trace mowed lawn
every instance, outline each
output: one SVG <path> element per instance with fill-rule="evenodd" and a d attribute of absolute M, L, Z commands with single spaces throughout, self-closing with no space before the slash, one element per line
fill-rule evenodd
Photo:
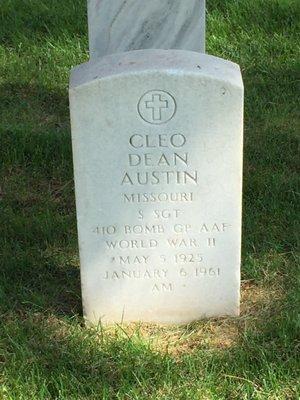
<path fill-rule="evenodd" d="M 300 0 L 207 0 L 207 52 L 241 64 L 245 85 L 245 141 L 242 282 L 242 317 L 204 321 L 181 327 L 164 327 L 145 325 L 93 330 L 84 327 L 82 316 L 68 101 L 68 79 L 70 67 L 88 60 L 86 5 L 85 0 L 0 0 L 0 149 L 1 165 L 0 200 L 0 400 L 86 399 L 225 400 L 263 399 L 272 400 L 300 399 L 300 316 L 299 254 L 296 249 L 299 232 L 299 150 Z"/>

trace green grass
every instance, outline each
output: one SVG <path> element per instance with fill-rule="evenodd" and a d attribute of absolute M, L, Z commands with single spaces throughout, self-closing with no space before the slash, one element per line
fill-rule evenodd
<path fill-rule="evenodd" d="M 70 67 L 88 59 L 86 8 L 85 0 L 0 0 L 0 145 L 1 172 L 0 191 L 0 400 L 84 399 L 227 400 L 261 399 L 272 400 L 299 399 L 300 330 L 299 257 L 297 250 L 297 234 L 299 230 L 299 147 L 300 5 L 299 0 L 208 0 L 207 31 L 207 52 L 233 60 L 241 65 L 245 83 L 245 150 L 243 260 L 242 270 L 243 288 L 242 314 L 240 318 L 204 321 L 183 327 L 134 326 L 95 330 L 85 328 L 82 319 L 72 165 L 67 86 Z"/>

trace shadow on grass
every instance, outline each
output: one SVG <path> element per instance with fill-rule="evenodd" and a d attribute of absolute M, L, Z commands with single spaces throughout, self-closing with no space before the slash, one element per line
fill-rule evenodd
<path fill-rule="evenodd" d="M 67 92 L 51 90 L 41 86 L 8 84 L 1 87 L 0 104 L 0 131 L 1 145 L 0 149 L 1 169 L 0 201 L 1 240 L 1 287 L 0 296 L 2 309 L 8 311 L 14 309 L 22 314 L 31 308 L 37 310 L 43 308 L 46 312 L 70 315 L 81 313 L 79 269 L 75 212 L 72 157 Z"/>
<path fill-rule="evenodd" d="M 26 42 L 41 43 L 50 40 L 61 40 L 79 38 L 83 38 L 87 39 L 87 33 L 86 0 L 51 0 L 51 2 L 43 0 L 1 0 L 0 27 L 0 35 L 2 44 L 8 46 L 15 46 L 19 48 L 22 43 Z"/>
<path fill-rule="evenodd" d="M 51 90 L 43 85 L 27 84 L 7 83 L 0 85 L 0 126 L 1 130 L 7 129 L 20 130 L 25 134 L 28 129 L 32 133 L 50 130 L 53 131 L 60 131 L 69 130 L 69 111 L 68 90 L 66 86 L 65 90 L 57 88 Z"/>

